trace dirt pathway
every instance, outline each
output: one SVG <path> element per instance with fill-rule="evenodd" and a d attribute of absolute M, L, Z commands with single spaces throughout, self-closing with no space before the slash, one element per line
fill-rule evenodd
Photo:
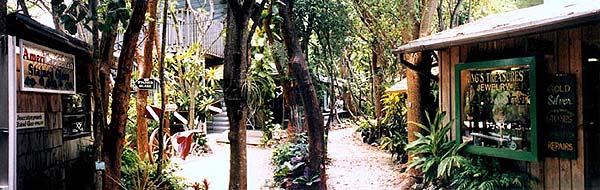
<path fill-rule="evenodd" d="M 398 189 L 400 182 L 398 178 L 399 173 L 398 166 L 393 165 L 390 154 L 363 143 L 359 140 L 355 133 L 355 128 L 348 128 L 330 131 L 328 149 L 331 162 L 327 169 L 329 190 L 344 190 L 367 189 L 379 190 Z M 228 189 L 229 169 L 229 146 L 226 144 L 216 143 L 213 137 L 209 137 L 209 143 L 214 153 L 198 157 L 190 157 L 186 160 L 174 159 L 173 161 L 179 164 L 181 171 L 178 172 L 179 175 L 185 177 L 188 182 L 200 182 L 206 177 L 210 183 L 210 189 L 219 190 L 223 190 Z M 262 190 L 273 189 L 266 186 L 266 181 L 271 181 L 273 168 L 270 164 L 272 149 L 261 148 L 254 146 L 247 146 L 248 157 L 248 190 Z"/>
<path fill-rule="evenodd" d="M 229 162 L 230 158 L 229 145 L 215 142 L 217 138 L 209 135 L 209 145 L 214 153 L 198 157 L 189 157 L 184 161 L 180 159 L 174 159 L 173 161 L 179 164 L 181 171 L 178 172 L 179 175 L 185 177 L 187 182 L 201 182 L 204 178 L 208 179 L 210 186 L 210 190 L 224 190 L 228 189 L 229 169 Z M 272 149 L 262 148 L 255 146 L 247 146 L 248 180 L 248 190 L 257 190 L 270 189 L 264 186 L 266 181 L 272 178 L 272 167 L 270 164 L 270 160 L 272 153 Z"/>
<path fill-rule="evenodd" d="M 400 182 L 398 178 L 399 175 L 398 166 L 393 165 L 390 154 L 361 142 L 356 135 L 355 128 L 348 128 L 331 131 L 329 136 L 328 151 L 331 162 L 327 169 L 328 179 L 328 190 L 335 190 L 371 189 L 378 190 L 398 189 Z"/>

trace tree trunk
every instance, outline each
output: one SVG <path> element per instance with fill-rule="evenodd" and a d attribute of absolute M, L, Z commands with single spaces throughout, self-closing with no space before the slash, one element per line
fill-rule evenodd
<path fill-rule="evenodd" d="M 243 190 L 247 189 L 247 169 L 246 146 L 246 121 L 249 109 L 246 100 L 245 93 L 241 90 L 244 84 L 250 67 L 250 43 L 249 45 L 250 34 L 248 27 L 251 12 L 250 9 L 252 4 L 254 4 L 254 0 L 245 0 L 241 6 L 237 0 L 228 0 L 229 7 L 227 16 L 224 67 L 224 95 L 225 102 L 228 112 L 228 118 L 230 126 L 230 131 L 228 135 L 230 143 L 230 169 L 229 190 Z"/>
<path fill-rule="evenodd" d="M 92 88 L 94 108 L 93 113 L 93 136 L 94 134 L 93 153 L 94 153 L 93 157 L 95 161 L 102 161 L 102 140 L 103 132 L 105 128 L 106 124 L 106 115 L 104 115 L 103 105 L 102 101 L 103 101 L 100 84 L 100 70 L 102 63 L 100 57 L 100 46 L 98 36 L 98 17 L 97 8 L 98 0 L 90 0 L 89 3 L 92 21 L 92 52 L 94 64 L 92 71 L 92 82 L 93 88 Z M 94 180 L 95 190 L 101 190 L 103 185 L 103 178 L 102 171 L 99 170 L 94 173 Z"/>
<path fill-rule="evenodd" d="M 299 120 L 295 116 L 297 112 L 295 108 L 297 104 L 295 99 L 291 98 L 294 96 L 294 87 L 290 84 L 293 82 L 284 79 L 289 75 L 288 73 L 283 67 L 281 58 L 279 55 L 275 46 L 275 38 L 270 27 L 271 23 L 272 16 L 271 11 L 273 3 L 270 4 L 268 12 L 270 13 L 263 21 L 263 28 L 267 37 L 270 47 L 267 49 L 270 49 L 272 55 L 274 55 L 274 63 L 276 67 L 278 73 L 283 76 L 284 80 L 280 81 L 282 89 L 282 93 L 284 101 L 284 105 L 283 106 L 285 114 L 282 115 L 282 125 L 287 113 L 290 115 L 287 128 L 288 136 L 291 137 L 298 131 L 297 120 Z"/>
<path fill-rule="evenodd" d="M 150 19 L 148 23 L 148 28 L 146 33 L 146 37 L 144 43 L 143 58 L 143 62 L 138 63 L 139 78 L 150 78 L 152 74 L 152 70 L 154 69 L 153 53 L 154 41 L 157 32 L 156 27 L 157 14 L 157 10 L 158 0 L 148 0 L 148 12 Z M 138 154 L 143 161 L 149 153 L 148 141 L 148 131 L 147 120 L 144 116 L 147 104 L 148 91 L 144 90 L 138 90 L 137 95 L 136 105 L 137 129 L 137 150 Z"/>
<path fill-rule="evenodd" d="M 188 125 L 185 127 L 189 130 L 194 129 L 195 125 L 195 116 L 196 92 L 197 86 L 198 81 L 194 80 L 192 80 L 189 89 L 189 96 L 190 100 L 189 100 L 188 119 Z M 204 66 L 202 66 L 202 69 L 204 69 Z"/>
<path fill-rule="evenodd" d="M 18 5 L 21 7 L 21 11 L 22 10 L 24 15 L 29 16 L 30 16 L 29 13 L 28 8 L 25 2 L 25 0 L 17 0 Z"/>
<path fill-rule="evenodd" d="M 456 4 L 451 14 L 450 18 L 450 28 L 454 28 L 454 27 L 458 26 L 459 22 L 458 17 L 460 10 L 460 6 L 463 1 L 464 0 L 457 0 Z"/>
<path fill-rule="evenodd" d="M 383 53 L 377 41 L 371 44 L 372 52 L 371 71 L 372 77 L 372 85 L 373 101 L 375 108 L 375 115 L 377 122 L 378 127 L 379 125 L 379 121 L 383 115 L 382 113 L 383 107 L 381 100 L 382 99 L 381 78 L 382 78 L 379 64 L 383 62 Z"/>
<path fill-rule="evenodd" d="M 133 66 L 133 60 L 140 31 L 145 20 L 145 15 L 147 8 L 147 0 L 136 0 L 130 20 L 123 38 L 124 40 L 123 47 L 119 58 L 118 71 L 112 96 L 113 103 L 112 108 L 111 122 L 105 134 L 104 140 L 104 149 L 106 165 L 106 170 L 109 180 L 105 180 L 104 190 L 119 189 L 118 180 L 120 179 L 121 159 L 125 135 L 125 128 L 127 120 L 127 113 L 129 109 L 129 104 L 131 88 L 131 78 Z"/>
<path fill-rule="evenodd" d="M 6 34 L 6 24 L 7 6 L 7 0 L 0 0 L 0 35 L 2 35 Z"/>
<path fill-rule="evenodd" d="M 408 107 L 407 120 L 411 122 L 421 123 L 424 124 L 428 122 L 425 116 L 425 111 L 431 103 L 430 96 L 429 79 L 413 70 L 408 70 L 407 75 L 408 86 L 407 95 L 407 103 Z M 411 33 L 415 40 L 418 37 L 424 37 L 430 35 L 432 27 L 431 26 L 433 22 L 433 17 L 435 10 L 439 4 L 439 0 L 430 0 L 428 5 L 424 9 L 421 14 L 421 22 L 414 22 L 416 23 Z M 416 66 L 420 71 L 430 71 L 432 61 L 430 53 L 420 52 L 409 55 L 405 55 L 404 59 L 408 60 Z M 411 142 L 417 139 L 414 132 L 422 132 L 421 128 L 414 124 L 410 123 L 408 125 L 408 141 Z M 416 19 L 413 16 L 412 19 Z"/>
<path fill-rule="evenodd" d="M 283 0 L 280 5 L 280 14 L 283 19 L 282 32 L 289 60 L 290 71 L 293 75 L 294 79 L 298 82 L 299 89 L 304 105 L 304 121 L 308 127 L 309 145 L 309 169 L 313 172 L 318 172 L 321 180 L 314 189 L 326 189 L 326 175 L 323 161 L 324 153 L 323 149 L 324 139 L 323 118 L 314 86 L 313 87 L 312 81 L 304 55 L 300 46 L 293 22 L 292 13 L 294 0 Z"/>
<path fill-rule="evenodd" d="M 60 17 L 58 14 L 58 5 L 51 5 L 51 13 L 53 20 L 54 25 L 56 30 L 62 33 L 64 33 L 64 29 L 62 25 L 61 26 Z"/>

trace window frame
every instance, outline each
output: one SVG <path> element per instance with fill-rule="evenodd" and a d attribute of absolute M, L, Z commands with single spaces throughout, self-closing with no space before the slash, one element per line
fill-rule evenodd
<path fill-rule="evenodd" d="M 538 89 L 537 82 L 537 61 L 536 57 L 532 56 L 530 57 L 525 57 L 504 59 L 475 62 L 468 62 L 455 65 L 455 106 L 456 114 L 455 125 L 456 143 L 462 143 L 462 138 L 461 127 L 463 111 L 463 105 L 461 91 L 461 72 L 466 70 L 487 69 L 491 69 L 500 67 L 521 66 L 529 66 L 529 73 L 530 109 L 529 107 L 531 133 L 530 134 L 530 151 L 511 150 L 504 148 L 485 147 L 472 145 L 466 145 L 464 149 L 466 153 L 517 160 L 539 162 L 538 146 L 539 144 L 538 139 L 539 131 L 537 127 L 538 123 L 537 118 L 538 103 L 537 102 Z"/>

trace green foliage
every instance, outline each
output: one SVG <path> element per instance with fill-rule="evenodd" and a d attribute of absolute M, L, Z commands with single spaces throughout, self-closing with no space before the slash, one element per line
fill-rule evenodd
<path fill-rule="evenodd" d="M 489 190 L 512 189 L 529 189 L 529 184 L 531 180 L 536 181 L 530 175 L 526 173 L 507 170 L 506 167 L 502 167 L 500 163 L 496 158 L 491 160 L 479 158 L 474 160 L 472 164 L 468 164 L 464 165 L 463 170 L 454 176 L 450 185 L 452 189 L 463 190 Z"/>
<path fill-rule="evenodd" d="M 170 102 L 177 103 L 182 110 L 190 111 L 191 98 L 195 98 L 194 104 L 194 111 L 201 121 L 209 116 L 208 106 L 219 99 L 220 94 L 217 91 L 218 87 L 218 81 L 215 68 L 205 68 L 204 53 L 199 44 L 194 44 L 185 51 L 180 51 L 175 54 L 166 54 L 165 61 L 166 66 L 165 67 L 166 71 L 165 75 Z"/>
<path fill-rule="evenodd" d="M 424 176 L 424 183 L 429 184 L 440 185 L 457 172 L 456 168 L 460 168 L 469 161 L 458 153 L 467 143 L 458 144 L 454 141 L 450 140 L 448 134 L 447 134 L 451 127 L 451 121 L 443 125 L 442 121 L 445 116 L 445 112 L 438 112 L 433 121 L 430 119 L 428 114 L 426 114 L 429 122 L 427 126 L 422 124 L 414 123 L 427 133 L 427 135 L 417 132 L 415 134 L 418 138 L 418 139 L 408 144 L 406 150 L 416 157 L 409 163 L 408 170 L 413 168 L 421 170 Z"/>
<path fill-rule="evenodd" d="M 95 19 L 90 11 L 88 2 L 80 0 L 71 1 L 69 5 L 63 0 L 51 0 L 51 6 L 56 10 L 56 14 L 59 15 L 60 21 L 68 32 L 73 35 L 79 32 L 78 29 L 77 24 L 82 24 L 88 31 L 92 31 L 90 24 Z M 130 8 L 127 2 L 123 0 L 111 0 L 107 1 L 100 1 L 101 3 L 98 8 L 99 22 L 99 29 L 104 32 L 112 30 L 112 27 L 120 23 L 124 26 L 126 26 L 130 17 Z"/>
<path fill-rule="evenodd" d="M 275 167 L 274 172 L 274 180 L 281 188 L 290 189 L 305 189 L 314 185 L 315 185 L 321 181 L 318 173 L 310 171 L 308 167 L 308 149 L 307 138 L 305 134 L 299 134 L 296 138 L 297 142 L 287 142 L 279 145 L 273 152 L 272 163 Z"/>
<path fill-rule="evenodd" d="M 263 135 L 261 139 L 261 142 L 268 144 L 270 144 L 274 134 L 282 130 L 282 128 L 280 124 L 274 124 L 273 122 L 274 116 L 273 118 L 273 113 L 271 110 L 267 109 L 263 112 L 266 114 L 266 118 L 262 123 L 261 130 L 263 131 Z"/>
<path fill-rule="evenodd" d="M 395 158 L 396 161 L 405 162 L 407 155 L 405 149 L 407 142 L 407 130 L 406 132 L 407 123 L 406 118 L 405 95 L 396 93 L 389 94 L 385 94 L 382 100 L 384 115 L 378 126 L 375 119 L 370 120 L 366 119 L 359 122 L 359 127 L 356 132 L 360 132 L 364 142 L 369 144 L 378 143 L 380 149 L 385 150 L 392 153 L 392 158 Z"/>
<path fill-rule="evenodd" d="M 180 190 L 184 189 L 188 186 L 183 183 L 183 178 L 175 175 L 175 172 L 179 170 L 178 167 L 171 164 L 165 164 L 168 166 L 163 171 L 161 181 L 156 181 L 156 167 L 158 166 L 147 161 L 142 161 L 136 151 L 129 146 L 125 146 L 122 159 L 121 176 L 121 185 L 128 189 L 145 190 L 154 190 L 158 189 L 175 190 Z"/>
<path fill-rule="evenodd" d="M 242 87 L 243 92 L 245 93 L 250 111 L 249 115 L 254 124 L 263 130 L 263 141 L 266 142 L 270 140 L 275 126 L 272 122 L 274 118 L 271 109 L 271 104 L 275 99 L 275 91 L 276 87 L 275 78 L 277 72 L 274 60 L 278 59 L 277 55 L 273 55 L 267 44 L 266 34 L 262 31 L 258 30 L 253 37 L 250 44 L 253 48 L 251 50 L 253 55 L 252 64 L 248 75 L 246 81 Z"/>

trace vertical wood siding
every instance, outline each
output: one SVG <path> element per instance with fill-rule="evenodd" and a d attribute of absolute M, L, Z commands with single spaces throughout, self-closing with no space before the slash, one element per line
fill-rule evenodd
<path fill-rule="evenodd" d="M 454 118 L 456 115 L 454 94 L 456 86 L 453 80 L 455 75 L 454 66 L 460 63 L 508 58 L 535 54 L 539 54 L 543 49 L 548 48 L 549 52 L 543 52 L 545 61 L 540 65 L 542 73 L 538 78 L 542 78 L 555 75 L 557 73 L 575 74 L 577 81 L 578 105 L 578 139 L 577 148 L 578 158 L 573 160 L 546 157 L 542 157 L 539 162 L 528 162 L 514 161 L 514 165 L 538 178 L 539 182 L 531 185 L 532 189 L 561 190 L 571 189 L 576 190 L 585 189 L 585 159 L 584 144 L 585 140 L 583 122 L 583 114 L 582 42 L 584 37 L 582 27 L 578 28 L 567 29 L 551 32 L 488 42 L 450 47 L 439 50 L 438 54 L 440 58 L 440 108 L 448 114 L 449 118 L 456 120 L 461 118 Z M 530 39 L 549 43 L 539 47 L 527 47 Z M 545 143 L 539 145 L 541 151 L 545 150 Z M 543 129 L 544 125 L 540 123 L 539 127 Z M 452 135 L 456 134 L 453 128 Z M 538 135 L 544 135 L 541 131 Z M 592 33 L 587 30 L 586 34 Z"/>

